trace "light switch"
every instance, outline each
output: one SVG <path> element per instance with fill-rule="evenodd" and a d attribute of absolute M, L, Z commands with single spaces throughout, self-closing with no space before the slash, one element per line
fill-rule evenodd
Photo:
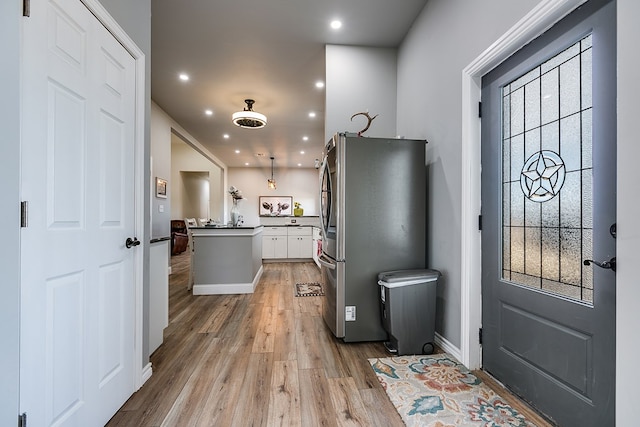
<path fill-rule="evenodd" d="M 159 206 L 158 204 L 158 209 L 160 213 L 164 212 L 164 205 L 160 204 Z"/>

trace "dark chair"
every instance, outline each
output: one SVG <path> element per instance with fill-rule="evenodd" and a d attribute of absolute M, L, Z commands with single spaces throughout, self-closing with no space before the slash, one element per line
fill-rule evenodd
<path fill-rule="evenodd" d="M 175 255 L 179 254 L 183 252 L 187 249 L 189 241 L 187 230 L 184 220 L 171 220 L 171 254 Z"/>

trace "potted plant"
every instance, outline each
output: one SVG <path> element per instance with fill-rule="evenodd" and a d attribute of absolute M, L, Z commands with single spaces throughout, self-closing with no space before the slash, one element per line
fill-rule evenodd
<path fill-rule="evenodd" d="M 294 204 L 294 208 L 293 212 L 295 217 L 302 216 L 303 214 L 303 208 L 302 208 L 300 203 L 299 202 L 295 202 Z"/>

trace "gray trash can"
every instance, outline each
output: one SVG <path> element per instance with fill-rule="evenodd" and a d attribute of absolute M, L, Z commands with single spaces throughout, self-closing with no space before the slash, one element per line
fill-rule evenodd
<path fill-rule="evenodd" d="M 438 270 L 423 269 L 419 270 L 398 270 L 379 273 L 378 278 L 378 283 L 380 290 L 380 300 L 383 325 L 389 336 L 389 341 L 384 344 L 390 352 L 400 355 L 423 354 L 431 354 L 434 350 L 436 294 L 436 289 L 440 274 Z"/>

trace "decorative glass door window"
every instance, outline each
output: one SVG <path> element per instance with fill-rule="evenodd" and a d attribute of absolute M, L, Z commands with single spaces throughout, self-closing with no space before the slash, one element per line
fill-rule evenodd
<path fill-rule="evenodd" d="M 510 282 L 590 303 L 593 298 L 592 268 L 582 265 L 582 259 L 592 258 L 592 160 L 591 137 L 592 97 L 592 37 L 590 35 L 502 88 L 503 104 L 502 241 L 502 278 Z"/>

